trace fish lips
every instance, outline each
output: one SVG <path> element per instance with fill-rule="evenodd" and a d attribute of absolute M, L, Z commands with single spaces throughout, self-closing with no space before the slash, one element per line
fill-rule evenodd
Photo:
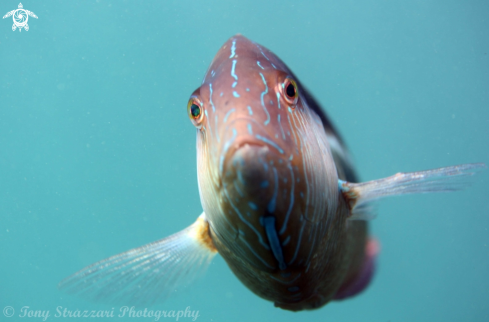
<path fill-rule="evenodd" d="M 224 168 L 222 178 L 223 188 L 227 189 L 227 193 L 232 195 L 234 200 L 243 207 L 247 208 L 251 207 L 250 211 L 253 212 L 265 209 L 270 214 L 275 212 L 277 197 L 278 192 L 283 190 L 281 177 L 284 173 L 288 174 L 290 165 L 287 159 L 268 145 L 254 140 L 244 139 L 238 140 L 226 154 L 224 164 Z"/>

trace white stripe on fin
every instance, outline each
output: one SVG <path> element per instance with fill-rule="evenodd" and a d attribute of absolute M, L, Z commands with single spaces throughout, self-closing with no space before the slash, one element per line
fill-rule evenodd
<path fill-rule="evenodd" d="M 370 219 L 365 217 L 365 209 L 369 202 L 385 197 L 398 195 L 422 193 L 443 192 L 456 191 L 464 188 L 468 185 L 467 178 L 487 166 L 483 163 L 475 163 L 473 164 L 465 164 L 424 171 L 407 173 L 400 173 L 386 178 L 362 183 L 351 183 L 339 180 L 339 187 L 343 195 L 348 202 L 351 210 L 351 215 L 350 219 Z"/>
<path fill-rule="evenodd" d="M 151 304 L 163 301 L 180 286 L 188 284 L 204 271 L 217 251 L 209 235 L 209 225 L 203 213 L 194 224 L 179 232 L 163 239 L 128 251 L 111 257 L 93 264 L 83 269 L 60 282 L 58 288 L 91 300 L 113 303 L 131 303 L 131 305 Z"/>

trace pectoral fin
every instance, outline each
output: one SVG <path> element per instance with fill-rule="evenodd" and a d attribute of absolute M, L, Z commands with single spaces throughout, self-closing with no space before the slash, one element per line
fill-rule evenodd
<path fill-rule="evenodd" d="M 217 252 L 209 233 L 209 225 L 203 213 L 194 224 L 175 234 L 158 241 L 128 251 L 111 257 L 93 264 L 85 268 L 60 282 L 59 288 L 92 300 L 116 303 L 147 304 L 161 302 L 179 287 L 188 283 L 205 270 Z"/>
<path fill-rule="evenodd" d="M 473 164 L 466 164 L 424 171 L 407 173 L 401 173 L 382 179 L 361 183 L 352 183 L 339 180 L 339 187 L 344 197 L 348 201 L 351 211 L 351 215 L 350 219 L 368 219 L 369 212 L 366 210 L 369 202 L 382 198 L 390 196 L 421 193 L 444 192 L 460 190 L 468 186 L 468 177 L 472 176 L 475 172 L 487 167 L 482 163 L 477 163 Z"/>

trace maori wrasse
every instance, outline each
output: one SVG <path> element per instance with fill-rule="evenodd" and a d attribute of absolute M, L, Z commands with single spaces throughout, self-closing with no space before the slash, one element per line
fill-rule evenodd
<path fill-rule="evenodd" d="M 332 300 L 344 299 L 359 293 L 368 285 L 374 272 L 378 245 L 368 234 L 368 220 L 372 217 L 369 202 L 388 196 L 417 193 L 452 191 L 464 186 L 463 180 L 486 165 L 482 164 L 467 164 L 412 173 L 400 173 L 384 179 L 359 183 L 343 141 L 316 101 L 287 66 L 272 52 L 238 34 L 228 40 L 218 52 L 211 64 L 200 87 L 192 94 L 187 105 L 188 116 L 197 129 L 197 160 L 199 189 L 203 212 L 191 226 L 169 237 L 106 259 L 85 268 L 59 283 L 61 288 L 97 300 L 130 300 L 132 304 L 155 302 L 169 296 L 176 288 L 201 273 L 218 252 L 223 257 L 236 276 L 254 293 L 281 308 L 294 311 L 319 308 Z"/>

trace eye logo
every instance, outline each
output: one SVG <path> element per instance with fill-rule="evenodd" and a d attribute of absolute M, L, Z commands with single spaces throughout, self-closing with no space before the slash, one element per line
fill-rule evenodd
<path fill-rule="evenodd" d="M 5 16 L 4 14 L 3 19 L 7 18 L 8 17 L 13 16 L 13 20 L 14 24 L 12 26 L 12 30 L 14 31 L 18 28 L 20 33 L 23 27 L 27 32 L 29 29 L 29 27 L 27 23 L 28 19 L 28 16 L 30 16 L 37 19 L 38 18 L 33 12 L 23 9 L 23 4 L 19 2 L 18 9 L 10 11 Z"/>

